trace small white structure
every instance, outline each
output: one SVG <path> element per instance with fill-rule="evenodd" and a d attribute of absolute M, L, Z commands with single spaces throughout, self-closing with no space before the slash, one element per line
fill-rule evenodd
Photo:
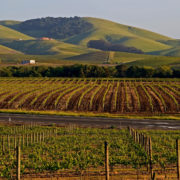
<path fill-rule="evenodd" d="M 31 65 L 36 64 L 36 61 L 34 60 L 24 60 L 20 63 L 23 64 L 33 64 Z"/>

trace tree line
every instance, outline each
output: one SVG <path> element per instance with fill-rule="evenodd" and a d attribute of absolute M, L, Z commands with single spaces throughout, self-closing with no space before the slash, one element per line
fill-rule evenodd
<path fill-rule="evenodd" d="M 93 28 L 93 25 L 90 23 L 84 20 L 83 18 L 75 16 L 76 17 L 65 18 L 67 17 L 60 17 L 56 18 L 52 17 L 41 18 L 28 20 L 21 23 L 17 25 L 13 26 L 10 27 L 16 29 L 19 31 L 27 34 L 31 36 L 38 37 L 44 37 L 42 36 L 58 39 L 62 39 L 67 38 L 71 36 L 86 32 Z"/>
<path fill-rule="evenodd" d="M 117 44 L 113 44 L 109 42 L 102 40 L 90 40 L 87 45 L 88 45 L 89 48 L 93 48 L 105 51 L 115 51 L 124 52 L 135 53 L 142 54 L 145 53 L 141 50 L 134 47 L 130 47 L 119 44 L 115 43 Z"/>
<path fill-rule="evenodd" d="M 138 78 L 151 78 L 155 77 L 162 78 L 180 78 L 180 70 L 176 70 L 171 68 L 168 66 L 162 66 L 157 68 L 147 67 L 130 66 L 122 65 L 118 65 L 113 67 L 107 66 L 103 66 L 87 65 L 75 64 L 77 65 L 65 66 L 54 67 L 42 66 L 12 66 L 4 67 L 0 68 L 0 77 L 112 77 L 119 78 L 117 77 Z"/>

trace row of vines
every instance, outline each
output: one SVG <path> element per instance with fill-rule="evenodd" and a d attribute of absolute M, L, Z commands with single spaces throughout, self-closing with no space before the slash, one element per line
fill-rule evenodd
<path fill-rule="evenodd" d="M 104 175 L 104 158 L 105 154 L 104 149 L 104 142 L 108 142 L 109 150 L 109 158 L 110 174 L 112 175 L 129 174 L 130 175 L 138 173 L 145 175 L 149 175 L 148 167 L 149 163 L 148 154 L 146 150 L 141 145 L 134 141 L 133 137 L 129 133 L 128 129 L 114 129 L 80 128 L 72 125 L 65 127 L 45 126 L 40 126 L 30 124 L 32 125 L 8 126 L 0 125 L 0 176 L 10 179 L 13 179 L 16 173 L 16 153 L 15 148 L 19 143 L 21 150 L 21 177 L 36 176 L 51 174 L 58 175 L 58 177 L 64 177 L 69 175 L 78 176 L 86 172 L 95 173 L 100 175 Z M 139 130 L 138 132 L 152 138 L 152 161 L 153 169 L 157 174 L 170 173 L 176 173 L 176 164 L 177 160 L 176 147 L 176 139 L 180 138 L 180 131 L 167 131 Z"/>
<path fill-rule="evenodd" d="M 13 109 L 36 110 L 52 110 L 63 111 L 92 112 L 124 113 L 179 113 L 180 95 L 180 82 L 177 80 L 155 80 L 151 79 L 147 80 L 129 79 L 97 79 L 57 78 L 45 78 L 39 79 L 27 78 L 21 79 L 13 78 L 11 79 L 0 79 L 0 109 Z"/>

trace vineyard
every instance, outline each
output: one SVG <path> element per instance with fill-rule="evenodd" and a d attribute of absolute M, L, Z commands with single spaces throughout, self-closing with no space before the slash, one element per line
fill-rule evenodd
<path fill-rule="evenodd" d="M 84 112 L 104 113 L 125 114 L 178 114 L 180 111 L 179 107 L 180 101 L 180 81 L 172 79 L 141 79 L 114 79 L 92 78 L 87 79 L 85 78 L 79 79 L 81 78 L 11 78 L 13 79 L 0 78 L 0 109 L 28 110 L 47 111 L 61 111 Z"/>
<path fill-rule="evenodd" d="M 72 125 L 67 127 L 45 126 L 41 126 L 34 124 L 28 124 L 26 125 L 0 125 L 0 176 L 9 179 L 14 179 L 16 176 L 16 168 L 19 167 L 19 171 L 22 178 L 55 177 L 60 177 L 65 180 L 68 176 L 71 179 L 79 179 L 79 177 L 90 179 L 94 177 L 96 179 L 105 179 L 105 160 L 106 154 L 104 142 L 107 142 L 108 146 L 108 157 L 109 167 L 108 171 L 111 179 L 116 180 L 123 178 L 132 179 L 141 179 L 145 178 L 150 179 L 151 175 L 150 176 L 151 170 L 158 178 L 176 179 L 177 175 L 177 166 L 176 139 L 180 138 L 180 130 L 171 131 L 137 130 L 121 129 L 116 129 L 112 128 L 108 129 L 86 128 L 80 128 Z M 19 155 L 20 162 L 17 166 L 17 146 L 20 150 Z M 151 139 L 151 146 L 148 142 L 144 139 Z M 136 135 L 134 139 L 133 134 Z"/>

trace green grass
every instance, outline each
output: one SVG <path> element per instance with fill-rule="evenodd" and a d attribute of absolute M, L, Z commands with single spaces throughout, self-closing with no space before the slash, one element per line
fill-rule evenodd
<path fill-rule="evenodd" d="M 0 39 L 14 39 L 18 40 L 21 39 L 26 40 L 33 39 L 33 38 L 29 36 L 19 32 L 10 28 L 0 25 Z"/>
<path fill-rule="evenodd" d="M 14 54 L 21 53 L 10 48 L 0 45 L 0 54 Z"/>
<path fill-rule="evenodd" d="M 47 63 L 47 65 L 66 64 L 74 64 L 78 63 L 85 64 L 102 64 L 106 62 L 109 57 L 109 52 L 100 51 L 96 51 L 89 49 L 80 49 L 76 51 L 76 45 L 74 49 L 68 44 L 66 44 L 66 49 L 64 45 L 61 52 L 59 48 L 59 53 L 56 51 L 57 54 L 53 55 L 31 55 L 8 53 L 10 52 L 8 48 L 6 49 L 7 48 L 1 50 L 1 46 L 0 49 L 0 58 L 2 62 L 3 63 L 7 65 L 10 63 L 19 63 L 24 59 L 34 59 L 39 63 L 39 66 L 42 62 L 44 65 Z M 180 58 L 176 57 L 157 56 L 153 55 L 137 54 L 121 52 L 114 52 L 110 59 L 109 63 L 114 64 L 121 64 L 121 63 L 129 65 L 148 66 L 157 67 L 163 65 L 170 65 L 168 66 L 179 68 L 180 64 Z M 55 54 L 55 51 L 50 51 L 51 53 L 54 52 Z M 75 49 L 76 53 L 72 51 Z M 46 50 L 40 49 L 42 50 L 41 52 Z M 63 52 L 63 48 L 65 48 L 64 50 Z M 12 51 L 15 52 L 17 51 Z"/>
<path fill-rule="evenodd" d="M 39 40 L 31 40 L 19 41 L 5 40 L 1 40 L 0 43 L 4 45 L 22 52 L 26 54 L 39 55 L 55 55 L 60 54 L 65 56 L 63 57 L 66 57 L 78 55 L 82 53 L 85 53 L 91 51 L 86 48 L 81 46 L 70 44 L 54 40 L 45 41 Z"/>
<path fill-rule="evenodd" d="M 82 54 L 80 55 L 67 58 L 69 60 L 73 61 L 77 61 L 81 63 L 83 62 L 84 63 L 101 64 L 102 64 L 106 62 L 107 62 L 107 60 L 109 57 L 109 52 L 99 51 L 95 52 L 93 52 Z"/>
<path fill-rule="evenodd" d="M 90 49 L 86 47 L 89 40 L 103 39 L 109 41 L 113 43 L 120 43 L 127 46 L 133 46 L 144 51 L 150 55 L 128 53 L 122 52 L 114 52 L 108 61 L 112 64 L 126 63 L 128 65 L 151 66 L 155 67 L 163 65 L 169 65 L 173 67 L 179 68 L 180 64 L 179 60 L 180 54 L 180 40 L 176 40 L 165 36 L 142 29 L 130 26 L 120 24 L 110 21 L 102 19 L 95 18 L 91 18 L 87 17 L 85 20 L 93 24 L 94 28 L 88 32 L 77 35 L 61 41 L 54 40 L 48 41 L 35 40 L 31 37 L 10 28 L 10 27 L 20 23 L 19 21 L 0 21 L 0 46 L 0 52 L 0 56 L 1 60 L 5 63 L 17 63 L 27 58 L 31 58 L 35 59 L 41 63 L 70 64 L 76 63 L 93 64 L 101 64 L 106 62 L 109 53 L 93 49 Z M 19 52 L 30 55 L 15 55 Z M 170 57 L 162 57 L 165 56 L 177 56 L 172 58 Z M 23 38 L 23 41 L 18 40 Z M 14 55 L 8 55 L 9 53 Z"/>
<path fill-rule="evenodd" d="M 124 52 L 116 52 L 115 51 L 114 56 L 111 60 L 111 63 L 127 63 L 139 60 L 142 60 L 146 58 L 152 57 L 152 58 L 156 56 L 141 54 L 128 53 Z"/>
<path fill-rule="evenodd" d="M 180 46 L 176 46 L 178 47 L 175 47 L 165 50 L 152 52 L 151 54 L 165 56 L 169 56 L 180 57 Z"/>
<path fill-rule="evenodd" d="M 141 60 L 137 60 L 132 62 L 127 63 L 127 65 L 132 66 L 136 65 L 137 66 L 148 66 L 157 67 L 165 65 L 172 66 L 172 67 L 176 66 L 180 64 L 180 58 L 178 57 L 174 57 L 158 56 L 150 56 L 152 57 L 148 57 Z"/>
<path fill-rule="evenodd" d="M 20 65 L 21 61 L 25 59 L 35 59 L 36 61 L 36 65 L 45 65 L 49 66 L 64 65 L 69 65 L 73 64 L 78 63 L 77 61 L 65 60 L 63 55 L 32 55 L 16 54 L 0 54 L 0 58 L 2 63 L 4 66 L 15 65 Z"/>
<path fill-rule="evenodd" d="M 87 21 L 93 24 L 94 28 L 94 29 L 89 32 L 75 36 L 65 40 L 67 42 L 78 44 L 86 45 L 88 41 L 93 40 L 100 39 L 109 40 L 112 42 L 120 42 L 124 45 L 131 46 L 133 46 L 142 50 L 146 52 L 157 51 L 171 48 L 172 47 L 168 45 L 160 42 L 158 41 L 162 41 L 173 40 L 173 39 L 162 35 L 134 27 L 123 25 L 106 20 L 95 18 L 83 18 Z"/>

